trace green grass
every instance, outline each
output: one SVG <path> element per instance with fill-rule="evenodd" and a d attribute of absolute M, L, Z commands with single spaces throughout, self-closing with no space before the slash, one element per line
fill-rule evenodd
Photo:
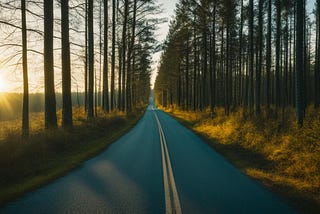
<path fill-rule="evenodd" d="M 43 119 L 39 119 L 39 115 L 32 115 L 31 123 L 32 125 L 30 138 L 27 143 L 20 138 L 20 132 L 17 121 L 5 122 L 2 127 L 0 145 L 0 205 L 16 198 L 27 192 L 47 183 L 77 167 L 84 161 L 96 155 L 125 133 L 136 124 L 143 114 L 143 110 L 137 110 L 134 114 L 126 115 L 116 112 L 108 114 L 99 113 L 99 117 L 91 121 L 86 121 L 84 110 L 74 110 L 75 125 L 72 130 L 66 131 L 61 128 L 54 130 L 42 130 Z M 61 111 L 58 116 L 61 120 Z"/>
<path fill-rule="evenodd" d="M 304 212 L 309 213 L 319 213 L 320 207 L 320 112 L 310 107 L 307 111 L 304 127 L 299 129 L 295 121 L 294 113 L 294 109 L 286 109 L 283 121 L 280 113 L 279 118 L 274 115 L 267 116 L 264 112 L 260 117 L 255 116 L 249 117 L 244 115 L 241 109 L 232 113 L 228 116 L 224 115 L 224 110 L 220 108 L 216 109 L 215 116 L 212 117 L 210 111 L 196 112 L 188 112 L 175 109 L 164 109 L 183 124 L 195 132 L 217 151 L 227 158 L 230 162 L 249 176 L 259 181 L 272 191 L 280 195 L 293 205 Z"/>

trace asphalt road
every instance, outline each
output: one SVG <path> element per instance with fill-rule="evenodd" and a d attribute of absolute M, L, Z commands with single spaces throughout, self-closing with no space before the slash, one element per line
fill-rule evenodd
<path fill-rule="evenodd" d="M 81 167 L 56 180 L 48 185 L 27 194 L 16 201 L 10 203 L 0 209 L 0 213 L 140 213 L 194 213 L 198 214 L 203 213 L 222 214 L 227 213 L 234 214 L 243 213 L 247 214 L 278 213 L 284 214 L 297 212 L 275 195 L 269 192 L 259 184 L 246 176 L 232 165 L 194 134 L 169 116 L 150 105 L 144 116 L 133 129 L 110 146 L 103 152 L 97 156 L 83 163 Z"/>

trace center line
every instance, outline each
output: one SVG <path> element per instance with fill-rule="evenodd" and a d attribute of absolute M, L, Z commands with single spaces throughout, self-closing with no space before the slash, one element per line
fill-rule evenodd
<path fill-rule="evenodd" d="M 169 154 L 165 137 L 161 124 L 155 111 L 154 113 L 157 123 L 159 131 L 161 148 L 162 156 L 163 174 L 164 184 L 165 195 L 166 213 L 167 214 L 175 213 L 180 214 L 182 213 L 179 197 L 177 190 L 175 181 L 172 168 Z M 170 198 L 173 197 L 173 200 Z"/>

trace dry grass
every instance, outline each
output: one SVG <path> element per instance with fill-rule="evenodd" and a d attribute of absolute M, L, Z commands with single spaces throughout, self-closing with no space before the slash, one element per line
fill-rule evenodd
<path fill-rule="evenodd" d="M 174 109 L 164 109 L 170 113 L 197 133 L 207 139 L 214 148 L 225 156 L 238 167 L 248 175 L 262 182 L 270 188 L 284 196 L 304 211 L 310 213 L 317 213 L 320 209 L 320 111 L 308 108 L 303 128 L 299 129 L 295 121 L 294 109 L 286 109 L 285 114 L 285 120 L 279 119 L 273 115 L 268 118 L 264 112 L 261 116 L 245 117 L 242 110 L 237 111 L 232 113 L 228 116 L 225 115 L 223 109 L 217 109 L 213 118 L 209 110 L 201 112 L 187 112 Z M 278 118 L 282 118 L 280 114 Z"/>
<path fill-rule="evenodd" d="M 84 109 L 74 109 L 74 126 L 72 130 L 65 130 L 61 128 L 61 112 L 58 112 L 58 118 L 59 128 L 52 130 L 44 130 L 44 118 L 43 114 L 32 114 L 30 120 L 31 129 L 29 138 L 27 142 L 21 138 L 20 120 L 1 122 L 0 138 L 0 205 L 5 202 L 48 182 L 55 178 L 76 167 L 85 160 L 97 154 L 115 140 L 128 131 L 138 120 L 142 116 L 143 110 L 137 111 L 132 114 L 128 115 L 118 112 L 113 112 L 106 115 L 100 108 L 98 111 L 98 117 L 88 122 Z"/>

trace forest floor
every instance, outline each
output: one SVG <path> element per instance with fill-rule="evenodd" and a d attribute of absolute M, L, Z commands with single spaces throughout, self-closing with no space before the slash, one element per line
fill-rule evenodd
<path fill-rule="evenodd" d="M 0 122 L 0 205 L 1 205 L 20 196 L 25 193 L 45 184 L 79 166 L 84 161 L 96 155 L 134 126 L 144 113 L 144 108 L 135 111 L 127 115 L 123 113 L 115 112 L 108 114 L 104 114 L 100 109 L 98 116 L 93 121 L 88 121 L 84 109 L 75 108 L 73 111 L 74 117 L 74 126 L 72 130 L 63 130 L 61 127 L 61 111 L 57 113 L 59 128 L 52 130 L 44 130 L 44 118 L 43 113 L 32 113 L 30 116 L 30 136 L 28 141 L 21 140 L 21 123 L 20 119 L 10 121 Z"/>
<path fill-rule="evenodd" d="M 303 128 L 299 129 L 295 121 L 295 114 L 294 109 L 287 109 L 278 117 L 274 114 L 267 116 L 265 112 L 258 116 L 245 116 L 243 110 L 236 111 L 226 116 L 222 108 L 216 109 L 214 117 L 209 110 L 200 112 L 183 111 L 172 108 L 163 109 L 173 116 L 186 126 L 195 132 L 213 147 L 217 151 L 227 158 L 233 164 L 249 176 L 259 181 L 272 191 L 280 195 L 299 210 L 306 213 L 319 213 L 320 207 L 320 112 L 310 107 L 307 109 L 306 116 Z"/>

